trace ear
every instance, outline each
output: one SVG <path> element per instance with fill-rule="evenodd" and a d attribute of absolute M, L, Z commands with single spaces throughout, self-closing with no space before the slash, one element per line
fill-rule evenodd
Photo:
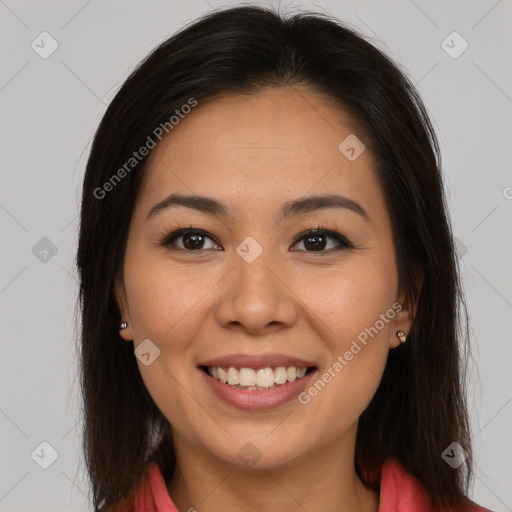
<path fill-rule="evenodd" d="M 132 320 L 130 315 L 124 282 L 122 278 L 118 276 L 115 280 L 114 285 L 114 294 L 116 302 L 121 313 L 121 317 L 119 320 L 119 324 L 125 321 L 128 325 L 127 328 L 119 331 L 119 335 L 126 341 L 132 341 L 133 337 Z"/>
<path fill-rule="evenodd" d="M 395 316 L 391 324 L 392 329 L 390 343 L 390 348 L 397 348 L 401 343 L 396 333 L 400 330 L 404 332 L 406 336 L 410 333 L 415 318 L 416 318 L 418 306 L 418 301 L 422 288 L 424 276 L 423 270 L 419 264 L 412 262 L 414 283 L 410 284 L 407 291 L 402 291 L 398 294 L 393 308 L 396 312 Z"/>

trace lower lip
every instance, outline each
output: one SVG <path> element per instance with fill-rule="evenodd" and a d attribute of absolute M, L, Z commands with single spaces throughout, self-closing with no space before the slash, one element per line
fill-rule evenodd
<path fill-rule="evenodd" d="M 288 383 L 266 391 L 252 391 L 239 389 L 224 383 L 216 379 L 200 368 L 199 369 L 207 383 L 215 394 L 229 404 L 239 409 L 249 411 L 263 411 L 272 409 L 282 405 L 290 401 L 296 397 L 306 388 L 313 376 L 317 375 L 318 369 L 315 369 L 301 378 Z"/>

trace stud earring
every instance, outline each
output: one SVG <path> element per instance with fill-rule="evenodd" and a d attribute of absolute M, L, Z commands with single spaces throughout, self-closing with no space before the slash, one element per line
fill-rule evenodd
<path fill-rule="evenodd" d="M 401 330 L 400 330 L 396 333 L 401 343 L 403 343 L 405 342 L 407 337 L 403 331 Z"/>
<path fill-rule="evenodd" d="M 128 325 L 127 322 L 122 322 L 119 326 L 119 330 L 123 330 L 127 328 Z"/>

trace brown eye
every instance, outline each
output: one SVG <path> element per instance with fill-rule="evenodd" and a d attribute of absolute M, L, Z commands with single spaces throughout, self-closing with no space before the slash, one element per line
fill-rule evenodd
<path fill-rule="evenodd" d="M 351 245 L 343 236 L 338 233 L 321 229 L 317 230 L 310 230 L 300 236 L 296 241 L 294 245 L 295 245 L 302 240 L 307 252 L 332 252 L 332 250 L 339 250 L 343 248 L 351 247 Z M 327 244 L 326 239 L 331 238 L 337 242 L 334 247 L 327 250 L 324 250 Z"/>
<path fill-rule="evenodd" d="M 188 251 L 190 252 L 199 251 L 203 249 L 214 249 L 219 247 L 215 240 L 204 232 L 205 231 L 194 229 L 181 229 L 171 233 L 163 238 L 159 245 L 167 247 L 174 246 L 178 249 Z M 215 243 L 213 247 L 205 247 L 205 241 L 208 239 Z M 182 246 L 176 246 L 176 241 L 180 239 L 182 240 Z"/>
<path fill-rule="evenodd" d="M 179 250 L 190 252 L 203 252 L 203 250 L 223 250 L 216 240 L 204 230 L 189 228 L 187 229 L 179 229 L 167 235 L 159 242 L 159 246 Z M 345 237 L 336 232 L 322 229 L 315 230 L 308 230 L 295 239 L 293 247 L 303 240 L 303 249 L 299 249 L 307 252 L 328 253 L 339 250 L 354 247 Z M 328 239 L 335 240 L 334 246 L 328 247 Z M 211 246 L 207 248 L 208 240 L 211 240 Z M 181 244 L 176 243 L 181 239 Z M 298 249 L 291 249 L 295 251 Z"/>

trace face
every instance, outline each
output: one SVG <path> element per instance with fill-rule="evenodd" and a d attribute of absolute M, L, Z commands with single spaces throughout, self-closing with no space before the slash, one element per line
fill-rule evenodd
<path fill-rule="evenodd" d="M 411 316 L 398 287 L 398 278 L 390 220 L 368 147 L 354 161 L 337 147 L 350 135 L 365 138 L 348 116 L 329 101 L 305 88 L 268 89 L 253 96 L 227 96 L 197 106 L 150 155 L 149 168 L 132 215 L 126 250 L 123 281 L 116 284 L 116 296 L 128 328 L 120 334 L 148 357 L 136 359 L 146 387 L 178 437 L 198 452 L 241 467 L 240 453 L 255 444 L 259 467 L 279 467 L 303 457 L 309 459 L 338 443 L 353 447 L 358 419 L 378 388 L 389 350 L 400 344 L 396 331 L 410 332 Z M 254 356 L 283 355 L 304 360 L 317 368 L 303 378 L 308 385 L 294 388 L 294 396 L 282 402 L 255 407 L 235 405 L 213 391 L 210 378 L 199 365 L 212 359 L 239 354 Z M 153 207 L 173 194 L 208 196 L 225 206 L 226 214 L 208 212 L 181 205 Z M 289 202 L 335 193 L 352 201 L 352 208 L 339 206 L 281 210 Z M 193 233 L 169 236 L 180 228 L 191 228 Z M 237 391 L 244 396 L 260 391 Z M 304 233 L 321 227 L 325 232 Z"/>

